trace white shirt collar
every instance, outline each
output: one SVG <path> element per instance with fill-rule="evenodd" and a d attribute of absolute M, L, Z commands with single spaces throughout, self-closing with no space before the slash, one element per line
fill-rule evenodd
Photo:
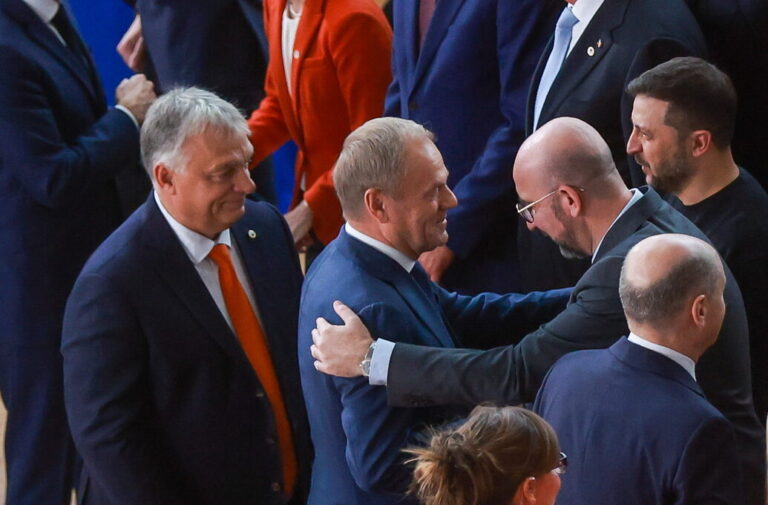
<path fill-rule="evenodd" d="M 695 368 L 695 362 L 689 357 L 679 352 L 667 347 L 649 341 L 631 332 L 627 339 L 632 343 L 663 355 L 672 360 L 684 368 L 687 373 L 696 381 Z"/>
<path fill-rule="evenodd" d="M 577 0 L 575 4 L 570 5 L 573 14 L 578 19 L 580 24 L 587 26 L 605 0 Z"/>
<path fill-rule="evenodd" d="M 404 269 L 410 273 L 415 265 L 416 261 L 396 249 L 373 238 L 355 229 L 347 222 L 345 225 L 345 231 L 352 237 L 366 244 L 384 254 L 398 263 Z"/>
<path fill-rule="evenodd" d="M 633 205 L 642 198 L 643 194 L 642 192 L 635 188 L 630 190 L 633 194 L 633 195 L 611 224 L 606 232 L 600 240 L 598 244 L 593 253 L 591 262 L 594 262 L 598 251 L 605 237 L 613 226 L 624 213 Z"/>
<path fill-rule="evenodd" d="M 50 24 L 53 18 L 60 7 L 59 1 L 53 0 L 23 0 L 42 20 L 45 24 Z"/>
<path fill-rule="evenodd" d="M 153 192 L 155 200 L 161 212 L 178 238 L 191 261 L 196 265 L 206 259 L 214 246 L 218 244 L 224 244 L 231 248 L 231 244 L 230 229 L 225 229 L 219 234 L 215 241 L 186 227 L 175 219 L 166 209 L 162 203 L 156 191 Z"/>

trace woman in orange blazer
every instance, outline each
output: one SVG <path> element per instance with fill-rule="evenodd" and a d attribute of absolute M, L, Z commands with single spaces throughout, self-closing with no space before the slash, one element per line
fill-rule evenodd
<path fill-rule="evenodd" d="M 291 138 L 299 148 L 295 169 L 295 184 L 292 208 L 285 216 L 298 246 L 312 243 L 310 230 L 323 245 L 335 238 L 343 221 L 341 209 L 332 182 L 332 169 L 346 137 L 350 132 L 368 120 L 382 115 L 386 89 L 391 79 L 390 63 L 392 31 L 383 13 L 373 0 L 264 0 L 265 26 L 270 48 L 266 82 L 266 97 L 250 117 L 251 139 L 255 150 L 253 160 L 255 164 Z M 283 42 L 290 29 L 282 30 L 287 21 L 299 17 L 291 52 L 283 52 Z M 286 71 L 290 67 L 290 88 Z"/>

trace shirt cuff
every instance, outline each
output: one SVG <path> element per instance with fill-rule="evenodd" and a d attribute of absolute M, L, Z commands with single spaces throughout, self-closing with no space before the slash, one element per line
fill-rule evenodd
<path fill-rule="evenodd" d="M 136 127 L 136 128 L 140 130 L 140 126 L 137 120 L 130 110 L 124 106 L 120 105 L 116 105 L 115 108 L 126 113 Z"/>
<path fill-rule="evenodd" d="M 392 353 L 396 343 L 380 338 L 377 340 L 371 360 L 369 378 L 369 385 L 387 385 L 387 381 L 389 365 Z"/>

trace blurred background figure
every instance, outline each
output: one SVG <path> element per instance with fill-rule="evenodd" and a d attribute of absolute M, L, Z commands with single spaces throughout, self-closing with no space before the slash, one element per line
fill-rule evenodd
<path fill-rule="evenodd" d="M 393 7 L 395 36 L 392 57 L 393 79 L 387 95 L 385 115 L 411 119 L 435 132 L 437 146 L 443 155 L 450 174 L 448 184 L 456 193 L 459 205 L 448 212 L 449 243 L 421 255 L 420 261 L 433 281 L 439 282 L 448 290 L 471 294 L 487 291 L 503 293 L 519 290 L 520 285 L 515 243 L 514 185 L 509 172 L 525 133 L 525 103 L 532 76 L 562 5 L 562 0 L 394 0 Z"/>
<path fill-rule="evenodd" d="M 177 86 L 197 86 L 213 91 L 246 113 L 255 109 L 264 97 L 264 81 L 267 66 L 268 46 L 263 24 L 262 0 L 124 0 L 135 10 L 135 18 L 116 47 L 126 66 L 137 72 L 144 72 L 158 86 L 158 94 Z M 257 187 L 256 194 L 274 204 L 276 200 L 273 170 L 271 160 L 266 160 L 252 170 L 252 176 Z"/>
<path fill-rule="evenodd" d="M 341 209 L 332 184 L 332 169 L 346 136 L 367 120 L 381 115 L 387 86 L 390 80 L 391 29 L 380 7 L 370 0 L 266 0 L 265 5 L 265 26 L 270 50 L 266 81 L 266 97 L 250 117 L 251 139 L 255 150 L 253 160 L 258 162 L 291 138 L 297 145 L 299 150 L 295 166 L 295 182 L 292 209 L 285 216 L 298 248 L 311 246 L 309 254 L 310 261 L 320 249 L 337 235 L 343 221 Z"/>
<path fill-rule="evenodd" d="M 59 348 L 65 302 L 80 269 L 99 243 L 121 223 L 134 198 L 126 179 L 147 181 L 139 162 L 139 127 L 154 96 L 153 85 L 142 74 L 123 81 L 116 89 L 117 107 L 109 108 L 89 49 L 83 41 L 67 4 L 54 0 L 0 0 L 0 216 L 0 392 L 8 412 L 5 445 L 8 480 L 7 505 L 67 504 L 78 477 L 78 464 L 64 412 L 62 384 L 62 359 Z"/>
<path fill-rule="evenodd" d="M 565 473 L 567 460 L 564 453 L 560 452 L 555 431 L 542 418 L 530 411 L 517 407 L 503 407 L 477 406 L 462 425 L 434 433 L 427 447 L 407 450 L 415 456 L 411 461 L 415 466 L 412 491 L 424 505 L 553 505 L 560 488 L 560 475 Z"/>

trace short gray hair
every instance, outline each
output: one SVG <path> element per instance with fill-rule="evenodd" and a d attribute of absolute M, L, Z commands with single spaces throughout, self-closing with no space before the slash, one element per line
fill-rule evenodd
<path fill-rule="evenodd" d="M 366 191 L 371 188 L 377 188 L 391 196 L 396 196 L 407 170 L 405 159 L 405 147 L 408 141 L 422 138 L 434 141 L 434 135 L 420 124 L 405 119 L 386 117 L 369 120 L 347 136 L 334 169 L 333 180 L 336 191 L 346 218 L 359 216 L 363 205 L 363 198 Z"/>
<path fill-rule="evenodd" d="M 702 294 L 713 297 L 722 271 L 722 263 L 718 255 L 703 248 L 697 248 L 695 252 L 692 251 L 671 268 L 665 276 L 646 286 L 635 286 L 629 278 L 626 258 L 622 267 L 619 285 L 619 295 L 627 318 L 642 324 L 667 321 L 679 313 L 692 298 Z M 637 261 L 643 261 L 639 258 L 633 259 Z"/>
<path fill-rule="evenodd" d="M 250 130 L 243 116 L 236 107 L 210 91 L 194 87 L 172 89 L 155 101 L 149 109 L 141 130 L 141 154 L 144 167 L 153 179 L 153 167 L 158 163 L 163 162 L 170 168 L 177 171 L 181 170 L 185 161 L 180 158 L 182 146 L 188 138 L 210 129 L 225 135 L 250 135 Z"/>

